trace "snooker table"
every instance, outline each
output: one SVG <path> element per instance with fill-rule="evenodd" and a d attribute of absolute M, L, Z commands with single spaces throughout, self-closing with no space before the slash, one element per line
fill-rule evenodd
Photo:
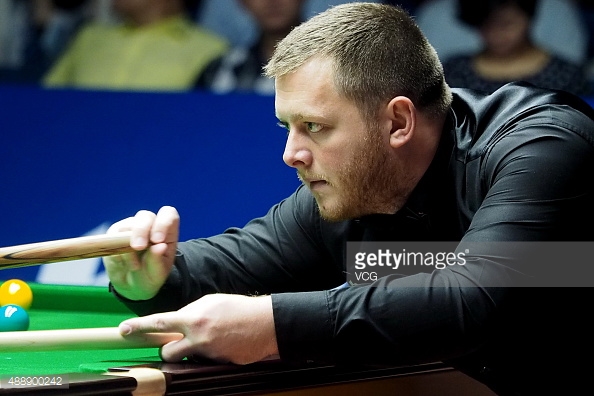
<path fill-rule="evenodd" d="M 254 394 L 283 395 L 395 395 L 406 396 L 434 394 L 492 396 L 492 392 L 481 384 L 439 362 L 419 366 L 399 367 L 341 367 L 332 365 L 308 363 L 300 365 L 284 363 L 278 360 L 268 360 L 244 366 L 203 361 L 185 361 L 178 363 L 164 363 L 159 357 L 158 348 L 102 349 L 86 350 L 3 352 L 0 344 L 0 395 L 56 395 L 60 394 L 73 395 L 241 395 Z M 121 321 L 134 315 L 108 292 L 106 287 L 50 285 L 30 283 L 34 295 L 33 304 L 29 312 L 31 330 L 70 329 L 94 327 L 116 327 Z M 7 386 L 9 379 L 15 376 L 28 378 L 62 378 L 62 386 Z"/>

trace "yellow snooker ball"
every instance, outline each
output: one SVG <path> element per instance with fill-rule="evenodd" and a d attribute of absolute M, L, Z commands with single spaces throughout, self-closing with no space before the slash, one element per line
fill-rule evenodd
<path fill-rule="evenodd" d="M 29 285 L 23 281 L 18 279 L 11 279 L 4 282 L 0 287 L 0 306 L 11 304 L 17 305 L 27 310 L 31 307 L 33 300 L 33 294 Z"/>

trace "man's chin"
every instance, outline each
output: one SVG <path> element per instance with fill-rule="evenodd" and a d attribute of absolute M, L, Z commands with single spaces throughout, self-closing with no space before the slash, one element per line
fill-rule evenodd
<path fill-rule="evenodd" d="M 318 210 L 321 216 L 325 221 L 332 222 L 339 222 L 349 220 L 357 217 L 354 213 L 350 213 L 344 210 L 344 207 L 337 203 L 332 204 L 326 201 L 320 200 L 316 197 L 316 201 L 318 208 Z"/>
<path fill-rule="evenodd" d="M 331 202 L 327 199 L 320 199 L 316 196 L 315 200 L 321 217 L 325 220 L 331 222 L 340 222 L 360 218 L 367 215 L 378 214 L 395 214 L 403 205 L 385 205 L 376 207 L 372 209 L 369 205 L 358 205 L 354 203 L 349 205 L 343 202 Z"/>
<path fill-rule="evenodd" d="M 351 219 L 336 213 L 330 212 L 325 212 L 320 210 L 320 214 L 323 220 L 324 220 L 328 222 L 335 223 L 345 221 Z"/>

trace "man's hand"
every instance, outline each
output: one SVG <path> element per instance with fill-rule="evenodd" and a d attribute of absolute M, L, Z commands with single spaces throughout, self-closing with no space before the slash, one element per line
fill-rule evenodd
<path fill-rule="evenodd" d="M 175 208 L 166 206 L 160 209 L 157 214 L 147 211 L 139 211 L 135 216 L 120 221 L 114 224 L 108 229 L 107 234 L 125 231 L 132 231 L 130 245 L 139 252 L 106 257 L 103 260 L 107 274 L 113 286 L 120 295 L 132 300 L 143 300 L 151 298 L 157 293 L 166 280 L 174 263 L 179 233 L 179 214 Z"/>
<path fill-rule="evenodd" d="M 120 331 L 123 335 L 146 332 L 161 332 L 182 333 L 185 338 L 164 345 L 161 350 L 162 360 L 173 362 L 194 355 L 204 357 L 218 361 L 239 364 L 247 364 L 278 355 L 278 348 L 276 338 L 271 299 L 269 295 L 254 297 L 240 295 L 220 294 L 211 294 L 203 297 L 177 311 L 162 313 L 126 320 L 119 325 Z"/>

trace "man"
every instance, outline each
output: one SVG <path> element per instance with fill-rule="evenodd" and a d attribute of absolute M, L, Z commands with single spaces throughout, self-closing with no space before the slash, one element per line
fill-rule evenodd
<path fill-rule="evenodd" d="M 533 268 L 525 273 L 508 250 L 490 251 L 492 242 L 592 241 L 590 222 L 594 220 L 592 171 L 594 164 L 594 111 L 577 97 L 518 84 L 509 85 L 490 96 L 447 87 L 437 55 L 410 17 L 398 7 L 366 3 L 351 3 L 329 9 L 296 28 L 280 42 L 264 71 L 276 81 L 276 115 L 288 133 L 283 160 L 296 170 L 303 184 L 295 193 L 241 229 L 231 229 L 222 235 L 178 243 L 179 214 L 173 207 L 164 207 L 157 213 L 142 211 L 113 225 L 109 232 L 132 230 L 131 246 L 144 253 L 113 256 L 104 260 L 113 292 L 139 315 L 155 314 L 122 322 L 122 334 L 147 331 L 182 332 L 185 339 L 162 347 L 162 359 L 174 361 L 193 355 L 242 364 L 277 355 L 283 360 L 408 364 L 443 360 L 480 380 L 500 394 L 532 394 L 541 389 L 569 388 L 585 377 L 572 376 L 577 349 L 583 354 L 591 345 L 586 318 L 591 288 L 511 287 L 539 275 Z M 385 276 L 371 284 L 342 287 L 349 271 L 345 251 L 348 241 L 458 241 L 460 246 L 478 243 L 486 247 L 470 253 L 464 266 Z M 585 260 L 577 269 L 590 266 Z"/>

